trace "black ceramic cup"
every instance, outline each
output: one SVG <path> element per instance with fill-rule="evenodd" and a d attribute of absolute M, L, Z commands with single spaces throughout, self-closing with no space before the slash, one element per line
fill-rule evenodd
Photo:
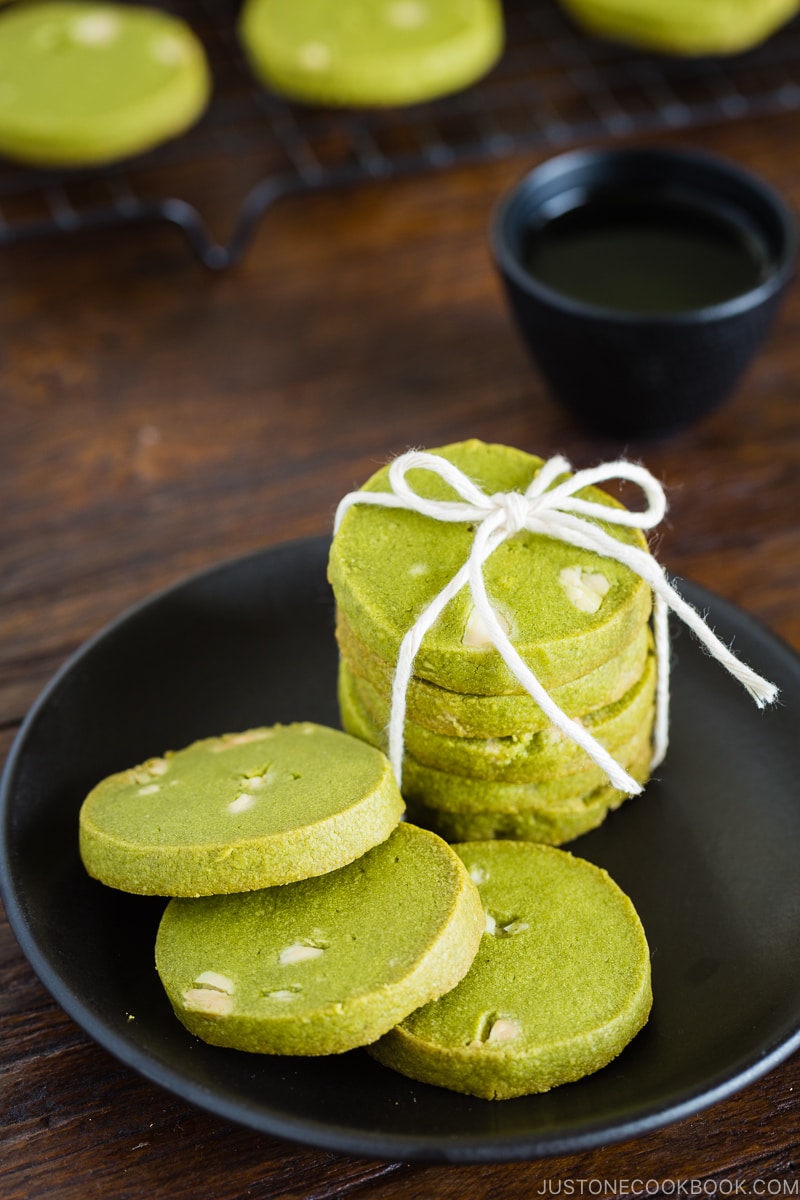
<path fill-rule="evenodd" d="M 794 267 L 796 236 L 794 219 L 782 199 L 760 179 L 729 162 L 697 152 L 645 148 L 570 152 L 548 161 L 527 174 L 496 207 L 491 226 L 491 248 L 521 334 L 556 398 L 595 431 L 626 437 L 658 435 L 677 430 L 718 406 L 731 392 L 767 332 Z M 643 190 L 667 203 L 676 201 L 736 229 L 758 246 L 764 263 L 753 286 L 718 303 L 652 315 L 574 298 L 537 278 L 526 265 L 532 232 L 554 217 L 609 195 L 635 195 Z"/>

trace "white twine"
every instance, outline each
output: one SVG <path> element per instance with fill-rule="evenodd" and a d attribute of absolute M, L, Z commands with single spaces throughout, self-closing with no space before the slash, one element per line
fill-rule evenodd
<path fill-rule="evenodd" d="M 779 690 L 737 658 L 715 635 L 700 615 L 669 583 L 662 567 L 647 550 L 618 541 L 592 521 L 647 530 L 659 524 L 666 510 L 666 497 L 660 484 L 645 467 L 621 460 L 577 472 L 559 484 L 554 481 L 571 467 L 562 455 L 548 459 L 524 493 L 512 492 L 488 495 L 451 462 L 428 452 L 411 450 L 393 461 L 389 470 L 390 492 L 352 492 L 343 497 L 336 511 L 334 534 L 348 510 L 357 503 L 412 510 L 438 521 L 473 523 L 477 529 L 467 561 L 426 607 L 401 642 L 393 680 L 388 753 L 399 785 L 402 781 L 406 698 L 414 661 L 425 636 L 452 598 L 468 584 L 473 602 L 493 644 L 517 680 L 532 697 L 552 723 L 580 747 L 603 769 L 613 786 L 628 794 L 638 794 L 643 789 L 578 721 L 571 719 L 559 708 L 515 649 L 488 599 L 483 574 L 484 563 L 503 542 L 523 530 L 544 535 L 621 562 L 648 583 L 654 594 L 654 632 L 658 676 L 651 770 L 663 761 L 668 746 L 669 660 L 668 616 L 670 608 L 689 626 L 711 654 L 745 687 L 760 708 L 776 699 Z M 580 489 L 616 478 L 629 480 L 641 488 L 648 502 L 644 511 L 633 512 L 578 498 Z M 411 469 L 434 471 L 462 497 L 459 501 L 426 499 L 415 492 L 406 478 Z"/>

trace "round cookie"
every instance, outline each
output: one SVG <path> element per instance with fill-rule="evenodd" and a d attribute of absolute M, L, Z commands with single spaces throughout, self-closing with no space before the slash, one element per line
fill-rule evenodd
<path fill-rule="evenodd" d="M 80 166 L 111 161 L 144 151 L 186 130 L 204 110 L 210 94 L 210 75 L 203 46 L 183 21 L 158 9 L 81 0 L 37 0 L 14 6 L 0 16 L 0 154 L 32 164 L 46 166 Z"/>
<path fill-rule="evenodd" d="M 581 677 L 623 651 L 647 620 L 652 606 L 650 587 L 625 565 L 542 535 L 522 532 L 502 543 L 483 567 L 489 598 L 508 626 L 512 643 L 547 691 Z M 355 503 L 345 515 L 330 548 L 329 577 L 338 605 L 356 636 L 387 662 L 396 662 L 402 638 L 429 603 L 467 561 L 475 530 L 467 523 L 446 523 L 409 510 Z M 466 587 L 450 603 L 424 639 L 413 668 L 416 675 L 449 690 L 473 694 L 506 694 L 524 691 L 493 646 L 470 644 L 472 603 Z M 541 468 L 543 460 L 515 449 L 472 440 L 431 451 L 455 464 L 488 493 L 525 489 Z M 408 473 L 409 482 L 427 498 L 454 499 L 453 490 L 431 471 L 417 469 Z M 641 532 L 630 527 L 605 525 L 607 532 L 622 542 L 647 548 Z M 381 468 L 364 486 L 364 491 L 388 491 L 388 467 Z M 595 487 L 580 491 L 579 497 L 620 508 L 613 498 Z"/>
<path fill-rule="evenodd" d="M 562 0 L 563 7 L 579 23 L 594 34 L 658 51 L 688 56 L 730 54 L 740 53 L 760 43 L 798 12 L 798 0 L 705 0 L 701 5 L 689 0 L 604 0 Z"/>
<path fill-rule="evenodd" d="M 538 732 L 549 725 L 549 720 L 530 695 L 516 693 L 492 696 L 469 695 L 447 690 L 412 675 L 407 692 L 407 714 L 410 719 L 433 732 L 448 736 L 472 738 L 501 737 Z M 648 625 L 643 625 L 623 651 L 586 675 L 551 691 L 552 700 L 570 717 L 583 716 L 622 698 L 643 674 L 648 654 L 652 649 L 652 635 Z M 343 614 L 337 611 L 336 634 L 341 654 L 351 671 L 388 699 L 391 695 L 394 667 L 374 653 L 352 633 Z"/>
<path fill-rule="evenodd" d="M 177 1016 L 192 1033 L 215 1045 L 268 1054 L 314 1055 L 339 1053 L 374 1041 L 416 1008 L 452 988 L 465 975 L 480 945 L 485 919 L 479 894 L 458 856 L 436 835 L 402 822 L 386 840 L 353 863 L 325 876 L 239 895 L 170 901 L 156 937 L 156 967 Z"/>
<path fill-rule="evenodd" d="M 507 813 L 522 813 L 532 810 L 573 810 L 582 808 L 585 796 L 597 788 L 606 786 L 609 780 L 602 768 L 593 765 L 590 769 L 532 783 L 501 783 L 478 780 L 452 774 L 419 764 L 409 754 L 404 759 L 403 794 L 408 799 L 459 814 L 484 812 Z M 651 721 L 638 735 L 615 753 L 615 759 L 625 770 L 650 748 Z"/>
<path fill-rule="evenodd" d="M 422 827 L 430 829 L 451 844 L 466 840 L 488 840 L 493 839 L 535 842 L 557 847 L 572 841 L 602 824 L 612 807 L 601 798 L 608 795 L 619 796 L 619 804 L 624 797 L 609 786 L 594 790 L 590 795 L 598 797 L 597 801 L 579 809 L 565 810 L 531 809 L 522 813 L 510 812 L 478 812 L 458 813 L 409 802 L 409 818 Z"/>
<path fill-rule="evenodd" d="M 453 812 L 519 812 L 544 806 L 580 806 L 585 795 L 609 782 L 602 767 L 593 763 L 581 770 L 522 783 L 487 781 L 422 764 L 406 750 L 403 762 L 403 794 L 406 800 Z M 348 676 L 340 676 L 338 694 L 342 725 L 347 732 L 371 745 L 381 747 L 386 739 L 386 732 L 374 722 L 348 685 Z M 629 740 L 615 750 L 614 758 L 626 769 L 649 746 L 654 715 L 652 709 L 639 729 Z"/>
<path fill-rule="evenodd" d="M 323 0 L 307 0 L 302 4 L 287 3 L 283 0 L 247 0 L 240 19 L 239 34 L 255 74 L 268 86 L 292 99 L 312 104 L 356 106 L 403 105 L 427 100 L 468 86 L 493 66 L 502 51 L 503 35 L 502 10 L 497 0 L 344 0 L 333 4 Z"/>
<path fill-rule="evenodd" d="M 631 901 L 601 868 L 552 847 L 516 842 L 478 842 L 455 847 L 479 888 L 487 916 L 487 929 L 468 975 L 446 995 L 411 1014 L 368 1051 L 381 1063 L 417 1080 L 488 1099 L 500 1099 L 545 1091 L 598 1070 L 617 1056 L 646 1023 L 652 1003 L 649 953 L 644 931 Z"/>
<path fill-rule="evenodd" d="M 624 793 L 607 784 L 596 789 L 569 807 L 544 806 L 527 808 L 521 812 L 454 812 L 428 806 L 409 800 L 408 817 L 419 825 L 432 830 L 449 842 L 480 841 L 491 839 L 508 839 L 537 842 L 558 846 L 571 841 L 597 827 L 629 797 Z M 642 785 L 649 779 L 651 753 L 649 743 L 627 770 Z"/>
<path fill-rule="evenodd" d="M 310 723 L 262 728 L 205 739 L 102 780 L 85 799 L 80 814 L 80 852 L 88 873 L 106 884 L 132 893 L 171 896 L 199 896 L 243 891 L 296 881 L 340 868 L 389 836 L 405 809 L 389 763 L 381 752 L 339 731 Z"/>
<path fill-rule="evenodd" d="M 526 783 L 589 769 L 593 762 L 584 750 L 554 727 L 536 733 L 479 739 L 440 735 L 407 719 L 405 726 L 405 744 L 408 751 L 419 763 L 441 770 L 493 782 Z M 632 738 L 646 723 L 653 709 L 656 679 L 655 656 L 649 656 L 642 678 L 617 702 L 584 717 L 582 723 L 604 748 L 612 754 Z M 343 660 L 340 665 L 343 689 L 351 691 L 354 703 L 361 705 L 378 728 L 389 726 L 391 705 L 364 681 L 352 674 Z"/>

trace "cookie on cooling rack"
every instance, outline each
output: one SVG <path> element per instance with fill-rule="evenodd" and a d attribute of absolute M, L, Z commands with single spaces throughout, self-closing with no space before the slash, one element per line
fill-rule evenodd
<path fill-rule="evenodd" d="M 686 0 L 561 0 L 565 10 L 588 31 L 603 37 L 662 52 L 685 56 L 719 55 L 740 53 L 762 42 L 798 12 L 798 0 L 706 0 L 701 4 Z"/>
<path fill-rule="evenodd" d="M 144 151 L 187 130 L 205 109 L 210 95 L 210 74 L 203 46 L 184 21 L 155 8 L 76 0 L 36 0 L 9 8 L 0 15 L 0 154 L 34 165 L 75 167 L 110 162 Z"/>
<path fill-rule="evenodd" d="M 502 11 L 498 0 L 344 0 L 340 4 L 321 0 L 306 0 L 301 4 L 277 0 L 246 0 L 239 26 L 240 37 L 255 73 L 267 86 L 292 99 L 311 104 L 358 107 L 403 105 L 427 100 L 468 86 L 489 70 L 500 55 L 503 41 Z"/>

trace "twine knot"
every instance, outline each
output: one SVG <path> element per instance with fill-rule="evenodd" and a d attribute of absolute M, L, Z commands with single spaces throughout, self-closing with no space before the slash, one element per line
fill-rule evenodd
<path fill-rule="evenodd" d="M 441 456 L 422 451 L 410 451 L 394 460 L 389 469 L 390 492 L 355 491 L 346 495 L 338 506 L 333 533 L 337 532 L 346 513 L 355 503 L 409 509 L 438 521 L 472 523 L 476 531 L 467 561 L 426 607 L 402 639 L 393 679 L 388 753 L 399 785 L 402 781 L 406 696 L 415 658 L 424 637 L 451 599 L 466 585 L 493 644 L 517 680 L 534 699 L 550 721 L 589 755 L 605 772 L 613 786 L 630 795 L 643 790 L 581 723 L 567 716 L 552 699 L 511 642 L 487 596 L 483 572 L 483 564 L 504 541 L 522 531 L 543 534 L 624 564 L 648 583 L 654 593 L 654 633 L 657 661 L 656 709 L 651 770 L 663 761 L 668 743 L 669 667 L 668 613 L 671 609 L 689 626 L 713 656 L 743 684 L 760 708 L 776 699 L 779 690 L 742 662 L 719 640 L 700 615 L 670 584 L 662 567 L 648 551 L 613 537 L 599 523 L 647 530 L 658 524 L 666 512 L 666 497 L 660 483 L 643 466 L 620 460 L 570 474 L 570 464 L 560 455 L 547 460 L 524 492 L 486 493 L 460 469 Z M 640 487 L 647 501 L 645 508 L 636 512 L 581 498 L 578 493 L 587 487 L 616 478 L 629 480 Z M 406 478 L 411 469 L 431 470 L 450 486 L 459 499 L 434 500 L 419 494 Z"/>
<path fill-rule="evenodd" d="M 538 499 L 534 498 L 529 499 L 517 492 L 495 493 L 491 498 L 493 505 L 504 514 L 503 527 L 511 536 L 526 529 L 529 520 L 539 503 Z"/>

